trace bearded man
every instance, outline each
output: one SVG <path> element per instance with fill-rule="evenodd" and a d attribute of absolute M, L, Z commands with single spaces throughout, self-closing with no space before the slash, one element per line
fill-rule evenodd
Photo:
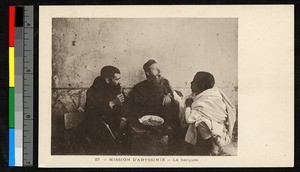
<path fill-rule="evenodd" d="M 96 77 L 91 87 L 87 91 L 87 95 L 85 107 L 85 111 L 87 118 L 85 123 L 87 130 L 86 134 L 89 138 L 91 143 L 90 148 L 93 154 L 115 154 L 120 152 L 123 153 L 130 151 L 130 138 L 124 136 L 129 134 L 127 131 L 127 121 L 126 112 L 124 108 L 126 102 L 120 85 L 120 79 L 121 77 L 119 69 L 113 66 L 106 66 L 101 69 L 100 76 Z"/>
<path fill-rule="evenodd" d="M 131 100 L 130 102 L 131 106 L 131 112 L 135 118 L 139 118 L 145 115 L 156 115 L 162 117 L 164 120 L 167 127 L 168 125 L 169 135 L 169 146 L 174 147 L 175 143 L 179 141 L 178 134 L 180 130 L 179 113 L 179 108 L 178 103 L 174 99 L 174 93 L 178 96 L 176 91 L 174 91 L 168 80 L 161 76 L 161 70 L 159 66 L 155 60 L 151 59 L 151 60 L 147 61 L 143 66 L 144 71 L 147 79 L 139 83 L 134 86 L 130 96 Z"/>

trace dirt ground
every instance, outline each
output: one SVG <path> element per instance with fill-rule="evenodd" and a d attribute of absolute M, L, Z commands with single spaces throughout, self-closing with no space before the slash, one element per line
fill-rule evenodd
<path fill-rule="evenodd" d="M 174 150 L 169 151 L 166 142 L 166 138 L 159 139 L 155 138 L 146 139 L 143 135 L 142 139 L 139 139 L 132 144 L 133 148 L 131 148 L 131 154 L 134 155 L 191 155 L 196 156 L 207 155 L 206 153 L 202 154 L 194 150 L 194 148 L 190 149 L 191 146 L 184 142 L 184 135 L 177 143 Z M 81 129 L 76 127 L 65 131 L 58 137 L 52 137 L 52 155 L 84 155 L 95 154 L 95 152 L 88 150 L 90 140 L 83 135 L 80 137 L 78 137 L 78 134 Z M 237 135 L 237 130 L 238 126 L 236 125 L 234 129 L 232 142 L 228 145 L 220 149 L 219 154 L 221 156 L 237 156 L 237 148 L 238 144 Z M 199 149 L 208 149 L 206 145 Z M 149 147 L 145 153 L 145 147 Z"/>

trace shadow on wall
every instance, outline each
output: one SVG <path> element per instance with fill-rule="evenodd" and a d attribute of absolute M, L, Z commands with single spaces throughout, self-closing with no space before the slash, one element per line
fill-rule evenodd
<path fill-rule="evenodd" d="M 215 76 L 216 83 L 225 93 L 236 107 L 238 103 L 238 73 L 237 69 L 238 63 L 238 45 L 237 41 L 238 31 L 238 22 L 237 18 L 226 18 L 204 19 L 191 18 L 145 19 L 111 19 L 59 18 L 52 19 L 52 131 L 53 143 L 62 139 L 66 139 L 66 144 L 61 145 L 67 146 L 70 139 L 68 135 L 64 136 L 65 129 L 64 114 L 81 112 L 84 108 L 86 96 L 86 91 L 99 73 L 101 68 L 105 65 L 112 65 L 117 67 L 121 70 L 122 76 L 121 82 L 128 88 L 125 91 L 129 92 L 135 84 L 145 79 L 144 71 L 141 66 L 150 58 L 155 59 L 161 67 L 163 74 L 172 84 L 174 88 L 186 95 L 190 92 L 190 83 L 195 73 L 199 71 L 208 71 Z"/>
<path fill-rule="evenodd" d="M 51 147 L 52 154 L 70 154 L 69 150 L 73 153 L 76 152 L 76 154 L 84 154 L 84 151 L 81 146 L 71 142 L 76 142 L 76 132 L 77 134 L 76 127 L 85 117 L 84 111 L 84 107 L 86 99 L 86 94 L 87 88 L 60 89 L 53 88 L 52 91 L 52 137 L 51 141 L 52 149 Z M 237 121 L 234 130 L 234 135 L 233 142 L 237 142 L 238 123 Z M 131 90 L 131 88 L 126 88 L 124 92 L 126 96 Z M 237 104 L 236 107 L 238 109 Z M 65 151 L 67 152 L 60 152 Z M 234 90 L 237 91 L 237 89 Z M 238 118 L 238 112 L 237 115 Z"/>
<path fill-rule="evenodd" d="M 137 83 L 145 79 L 142 65 L 151 58 L 155 59 L 159 64 L 164 76 L 171 82 L 174 87 L 189 88 L 192 79 L 196 72 L 201 71 L 208 71 L 214 75 L 218 86 L 225 89 L 223 90 L 233 102 L 237 96 L 231 93 L 234 86 L 237 86 L 237 66 L 238 62 L 237 55 L 237 34 L 238 19 L 234 18 L 227 18 L 205 19 L 188 18 L 132 19 L 105 19 L 97 18 L 93 19 L 77 18 L 53 18 L 52 23 L 52 88 L 88 88 L 99 74 L 101 68 L 106 65 L 110 65 L 118 67 L 121 71 L 123 83 L 126 87 L 131 88 Z"/>

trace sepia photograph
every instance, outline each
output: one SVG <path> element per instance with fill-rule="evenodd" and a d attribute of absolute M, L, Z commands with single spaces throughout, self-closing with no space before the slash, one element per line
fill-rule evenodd
<path fill-rule="evenodd" d="M 52 72 L 51 155 L 186 155 L 209 156 L 237 156 L 238 127 L 238 18 L 141 18 L 137 19 L 129 18 L 52 18 Z"/>
<path fill-rule="evenodd" d="M 39 136 L 38 167 L 49 168 L 159 168 L 264 167 L 292 167 L 294 163 L 294 43 L 293 36 L 294 8 L 290 5 L 190 5 L 170 5 L 136 6 L 127 5 L 123 6 L 39 6 L 39 126 L 38 132 Z"/>

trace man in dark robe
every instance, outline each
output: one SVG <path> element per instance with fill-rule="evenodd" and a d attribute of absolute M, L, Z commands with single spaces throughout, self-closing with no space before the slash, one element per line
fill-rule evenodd
<path fill-rule="evenodd" d="M 179 109 L 178 105 L 174 100 L 173 96 L 174 92 L 173 88 L 171 86 L 169 81 L 161 76 L 160 69 L 156 61 L 151 59 L 152 60 L 147 61 L 143 66 L 147 79 L 135 85 L 132 91 L 130 96 L 131 100 L 130 102 L 132 113 L 136 118 L 140 118 L 144 115 L 155 115 L 159 116 L 163 118 L 169 131 L 169 148 L 173 147 L 178 138 L 178 134 L 180 129 L 179 116 Z"/>
<path fill-rule="evenodd" d="M 87 116 L 85 123 L 87 130 L 87 135 L 90 139 L 91 144 L 90 147 L 92 154 L 115 154 L 121 151 L 128 151 L 129 147 L 128 139 L 124 139 L 126 134 L 126 120 L 127 122 L 126 114 L 123 109 L 125 99 L 119 82 L 120 80 L 120 71 L 118 68 L 111 66 L 106 66 L 102 68 L 100 76 L 96 77 L 91 87 L 87 91 L 87 95 L 85 107 L 85 112 Z"/>

